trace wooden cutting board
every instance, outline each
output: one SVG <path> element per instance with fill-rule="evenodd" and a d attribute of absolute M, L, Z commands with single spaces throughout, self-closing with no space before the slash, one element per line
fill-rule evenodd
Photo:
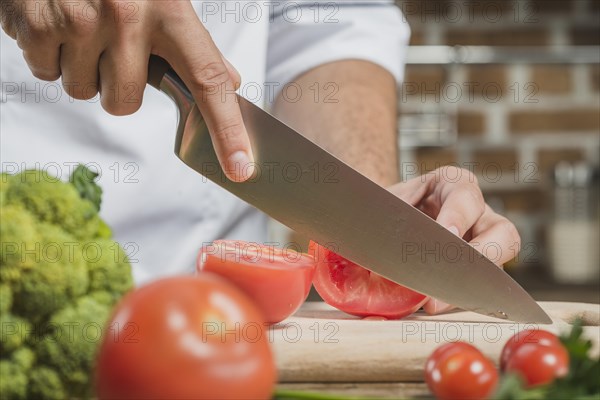
<path fill-rule="evenodd" d="M 275 354 L 281 382 L 417 382 L 423 380 L 423 368 L 426 359 L 437 346 L 450 341 L 462 340 L 472 344 L 497 363 L 503 345 L 515 332 L 535 326 L 508 322 L 470 312 L 460 311 L 437 316 L 428 316 L 422 311 L 400 321 L 390 320 L 365 320 L 350 316 L 321 302 L 307 302 L 295 315 L 272 328 L 269 333 Z M 599 352 L 600 334 L 600 304 L 553 302 L 540 302 L 541 307 L 549 314 L 553 321 L 553 325 L 539 325 L 539 328 L 558 333 L 569 329 L 571 323 L 578 318 L 583 318 L 585 335 L 594 342 L 593 353 L 597 356 Z"/>

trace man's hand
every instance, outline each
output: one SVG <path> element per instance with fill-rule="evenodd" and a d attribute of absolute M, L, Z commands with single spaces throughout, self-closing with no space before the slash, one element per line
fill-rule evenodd
<path fill-rule="evenodd" d="M 476 178 L 470 171 L 451 166 L 447 166 L 391 187 L 390 191 L 436 220 L 440 224 L 453 233 L 467 240 L 474 248 L 482 253 L 493 244 L 494 254 L 483 254 L 490 257 L 499 267 L 516 256 L 520 247 L 520 237 L 515 227 L 509 220 L 493 211 L 485 202 Z M 454 307 L 435 299 L 430 299 L 424 306 L 425 311 L 430 314 L 438 314 L 449 310 Z"/>
<path fill-rule="evenodd" d="M 143 92 L 146 85 L 149 54 L 161 56 L 169 62 L 191 90 L 211 133 L 220 162 L 228 177 L 235 181 L 243 181 L 253 174 L 253 168 L 243 168 L 254 159 L 234 91 L 240 86 L 240 77 L 237 71 L 226 61 L 197 17 L 190 1 L 168 0 L 155 1 L 137 0 L 1 0 L 0 16 L 3 30 L 17 42 L 32 73 L 39 79 L 51 81 L 62 77 L 63 86 L 71 97 L 84 100 L 92 99 L 99 91 L 103 108 L 113 115 L 127 115 L 136 112 L 141 105 Z"/>
<path fill-rule="evenodd" d="M 435 219 L 442 225 L 454 233 L 464 238 L 480 252 L 494 244 L 493 249 L 500 249 L 500 255 L 489 254 L 499 266 L 513 258 L 519 252 L 520 238 L 515 227 L 509 220 L 497 214 L 485 203 L 475 175 L 467 170 L 448 166 L 405 182 L 389 186 L 398 180 L 397 149 L 397 105 L 396 86 L 392 76 L 381 68 L 368 62 L 347 60 L 335 62 L 316 68 L 297 78 L 296 82 L 307 93 L 314 84 L 335 83 L 339 89 L 336 102 L 327 103 L 315 102 L 311 96 L 305 96 L 295 103 L 289 103 L 280 95 L 275 107 L 276 114 L 286 122 L 342 159 L 376 182 Z M 433 314 L 447 311 L 453 307 L 432 298 L 425 306 L 426 311 Z"/>

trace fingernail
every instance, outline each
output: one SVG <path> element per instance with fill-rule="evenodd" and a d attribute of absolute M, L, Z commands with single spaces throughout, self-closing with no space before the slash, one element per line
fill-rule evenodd
<path fill-rule="evenodd" d="M 460 234 L 459 230 L 456 226 L 452 226 L 447 229 L 456 236 L 460 236 Z"/>
<path fill-rule="evenodd" d="M 226 173 L 230 179 L 236 182 L 241 182 L 245 181 L 251 177 L 254 173 L 255 169 L 254 163 L 250 159 L 247 153 L 243 151 L 239 151 L 234 153 L 229 157 L 227 162 Z"/>

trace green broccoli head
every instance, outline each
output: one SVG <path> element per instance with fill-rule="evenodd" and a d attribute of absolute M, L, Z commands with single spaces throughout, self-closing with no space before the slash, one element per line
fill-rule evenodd
<path fill-rule="evenodd" d="M 97 185 L 95 181 L 99 174 L 89 169 L 83 165 L 79 165 L 70 176 L 69 181 L 77 190 L 81 198 L 86 199 L 94 205 L 97 211 L 100 211 L 102 192 L 103 192 L 101 187 Z"/>
<path fill-rule="evenodd" d="M 31 348 L 25 346 L 21 346 L 21 347 L 14 351 L 11 356 L 11 360 L 16 364 L 20 366 L 25 372 L 31 369 L 35 362 L 36 356 L 34 352 Z"/>
<path fill-rule="evenodd" d="M 87 239 L 95 237 L 99 229 L 99 219 L 96 207 L 93 203 L 81 197 L 75 186 L 61 181 L 45 172 L 34 170 L 29 170 L 15 175 L 5 195 L 7 204 L 20 204 L 37 217 L 39 221 L 50 223 L 58 226 L 78 239 Z"/>
<path fill-rule="evenodd" d="M 40 250 L 39 259 L 36 265 L 22 271 L 20 281 L 14 284 L 14 304 L 15 312 L 19 315 L 26 316 L 34 322 L 39 322 L 55 311 L 67 305 L 87 291 L 89 281 L 88 270 L 82 255 L 80 242 L 58 227 L 47 224 L 40 224 L 38 228 L 43 244 Z"/>
<path fill-rule="evenodd" d="M 95 174 L 81 166 L 66 184 L 44 172 L 28 171 L 13 176 L 4 174 L 0 177 L 0 244 L 0 325 L 2 329 L 0 337 L 0 399 L 44 398 L 49 399 L 84 398 L 91 396 L 93 364 L 103 328 L 109 316 L 111 308 L 122 294 L 132 287 L 131 268 L 122 248 L 112 240 L 110 228 L 98 215 L 101 191 L 94 181 Z"/>
<path fill-rule="evenodd" d="M 46 262 L 53 263 L 63 267 L 65 273 L 67 294 L 72 298 L 80 297 L 87 292 L 89 285 L 89 272 L 86 265 L 84 252 L 85 244 L 55 226 L 41 223 L 38 229 L 44 245 L 43 252 L 43 256 Z"/>
<path fill-rule="evenodd" d="M 0 360 L 0 395 L 2 399 L 22 399 L 31 398 L 31 396 L 27 396 L 27 391 L 29 386 L 28 373 L 35 361 L 35 355 L 33 351 L 26 347 L 21 347 L 12 353 L 11 358 Z"/>
<path fill-rule="evenodd" d="M 8 284 L 0 284 L 0 313 L 6 313 L 11 309 L 12 305 L 12 300 L 13 300 L 11 288 Z"/>
<path fill-rule="evenodd" d="M 42 366 L 43 367 L 37 367 L 31 370 L 29 374 L 28 393 L 28 397 L 34 399 L 63 400 L 68 398 L 67 392 L 66 392 L 62 381 L 59 374 L 54 370 L 50 368 Z"/>
<path fill-rule="evenodd" d="M 37 221 L 33 215 L 19 205 L 8 205 L 0 207 L 0 213 L 2 221 L 0 225 L 0 282 L 13 282 L 19 280 L 22 268 L 35 265 L 38 252 L 41 244 L 40 236 L 37 230 Z"/>
<path fill-rule="evenodd" d="M 113 303 L 117 300 L 125 293 L 132 288 L 133 284 L 130 264 L 127 256 L 121 246 L 116 242 L 109 239 L 89 241 L 87 247 L 86 258 L 90 275 L 90 291 L 95 292 L 99 291 L 109 293 L 113 299 Z"/>
<path fill-rule="evenodd" d="M 10 174 L 6 173 L 0 173 L 0 206 L 2 206 L 5 202 L 5 195 L 7 191 L 10 186 L 11 182 L 14 178 L 14 176 Z"/>
<path fill-rule="evenodd" d="M 0 395 L 3 400 L 19 400 L 27 398 L 27 392 L 28 380 L 26 372 L 20 366 L 9 360 L 0 360 Z"/>
<path fill-rule="evenodd" d="M 97 349 L 101 342 L 104 326 L 110 315 L 110 307 L 99 303 L 90 297 L 85 296 L 81 298 L 73 305 L 67 307 L 54 314 L 50 319 L 49 325 L 51 332 L 38 343 L 38 354 L 42 363 L 51 367 L 58 372 L 70 393 L 80 396 L 85 396 L 91 388 L 91 373 Z"/>
<path fill-rule="evenodd" d="M 94 291 L 89 293 L 88 296 L 93 299 L 100 304 L 102 304 L 111 307 L 115 304 L 115 295 L 106 291 L 98 290 L 100 291 Z"/>
<path fill-rule="evenodd" d="M 97 231 L 96 237 L 102 239 L 108 239 L 112 238 L 112 231 L 110 227 L 104 220 L 100 219 L 98 229 L 98 233 Z"/>
<path fill-rule="evenodd" d="M 32 325 L 26 320 L 8 313 L 0 313 L 0 348 L 2 355 L 11 353 L 23 345 L 30 336 L 32 332 Z"/>

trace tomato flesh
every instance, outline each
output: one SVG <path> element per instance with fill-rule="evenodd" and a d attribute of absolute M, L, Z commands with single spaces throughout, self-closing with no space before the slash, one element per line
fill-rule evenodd
<path fill-rule="evenodd" d="M 180 277 L 163 279 L 137 289 L 122 299 L 115 311 L 98 355 L 96 369 L 96 390 L 99 399 L 267 399 L 271 397 L 276 379 L 276 371 L 262 315 L 253 303 L 238 289 L 218 276 L 206 273 L 199 277 Z"/>
<path fill-rule="evenodd" d="M 428 297 L 397 284 L 374 273 L 311 241 L 309 253 L 314 256 L 317 266 L 313 283 L 316 290 L 325 302 L 349 314 L 362 317 L 373 316 L 379 316 L 391 319 L 399 319 L 414 313 L 427 301 Z"/>
<path fill-rule="evenodd" d="M 431 354 L 426 363 L 425 372 L 425 379 L 428 386 L 435 396 L 439 399 L 486 399 L 491 396 L 498 382 L 498 373 L 492 362 L 483 355 L 478 349 L 464 342 L 456 342 L 443 345 Z"/>
<path fill-rule="evenodd" d="M 285 250 L 250 242 L 219 240 L 202 248 L 199 254 L 197 262 L 197 273 L 211 272 L 222 276 L 234 284 L 247 294 L 258 305 L 269 325 L 282 321 L 297 311 L 309 294 L 315 269 L 314 258 L 308 255 L 291 250 Z"/>

